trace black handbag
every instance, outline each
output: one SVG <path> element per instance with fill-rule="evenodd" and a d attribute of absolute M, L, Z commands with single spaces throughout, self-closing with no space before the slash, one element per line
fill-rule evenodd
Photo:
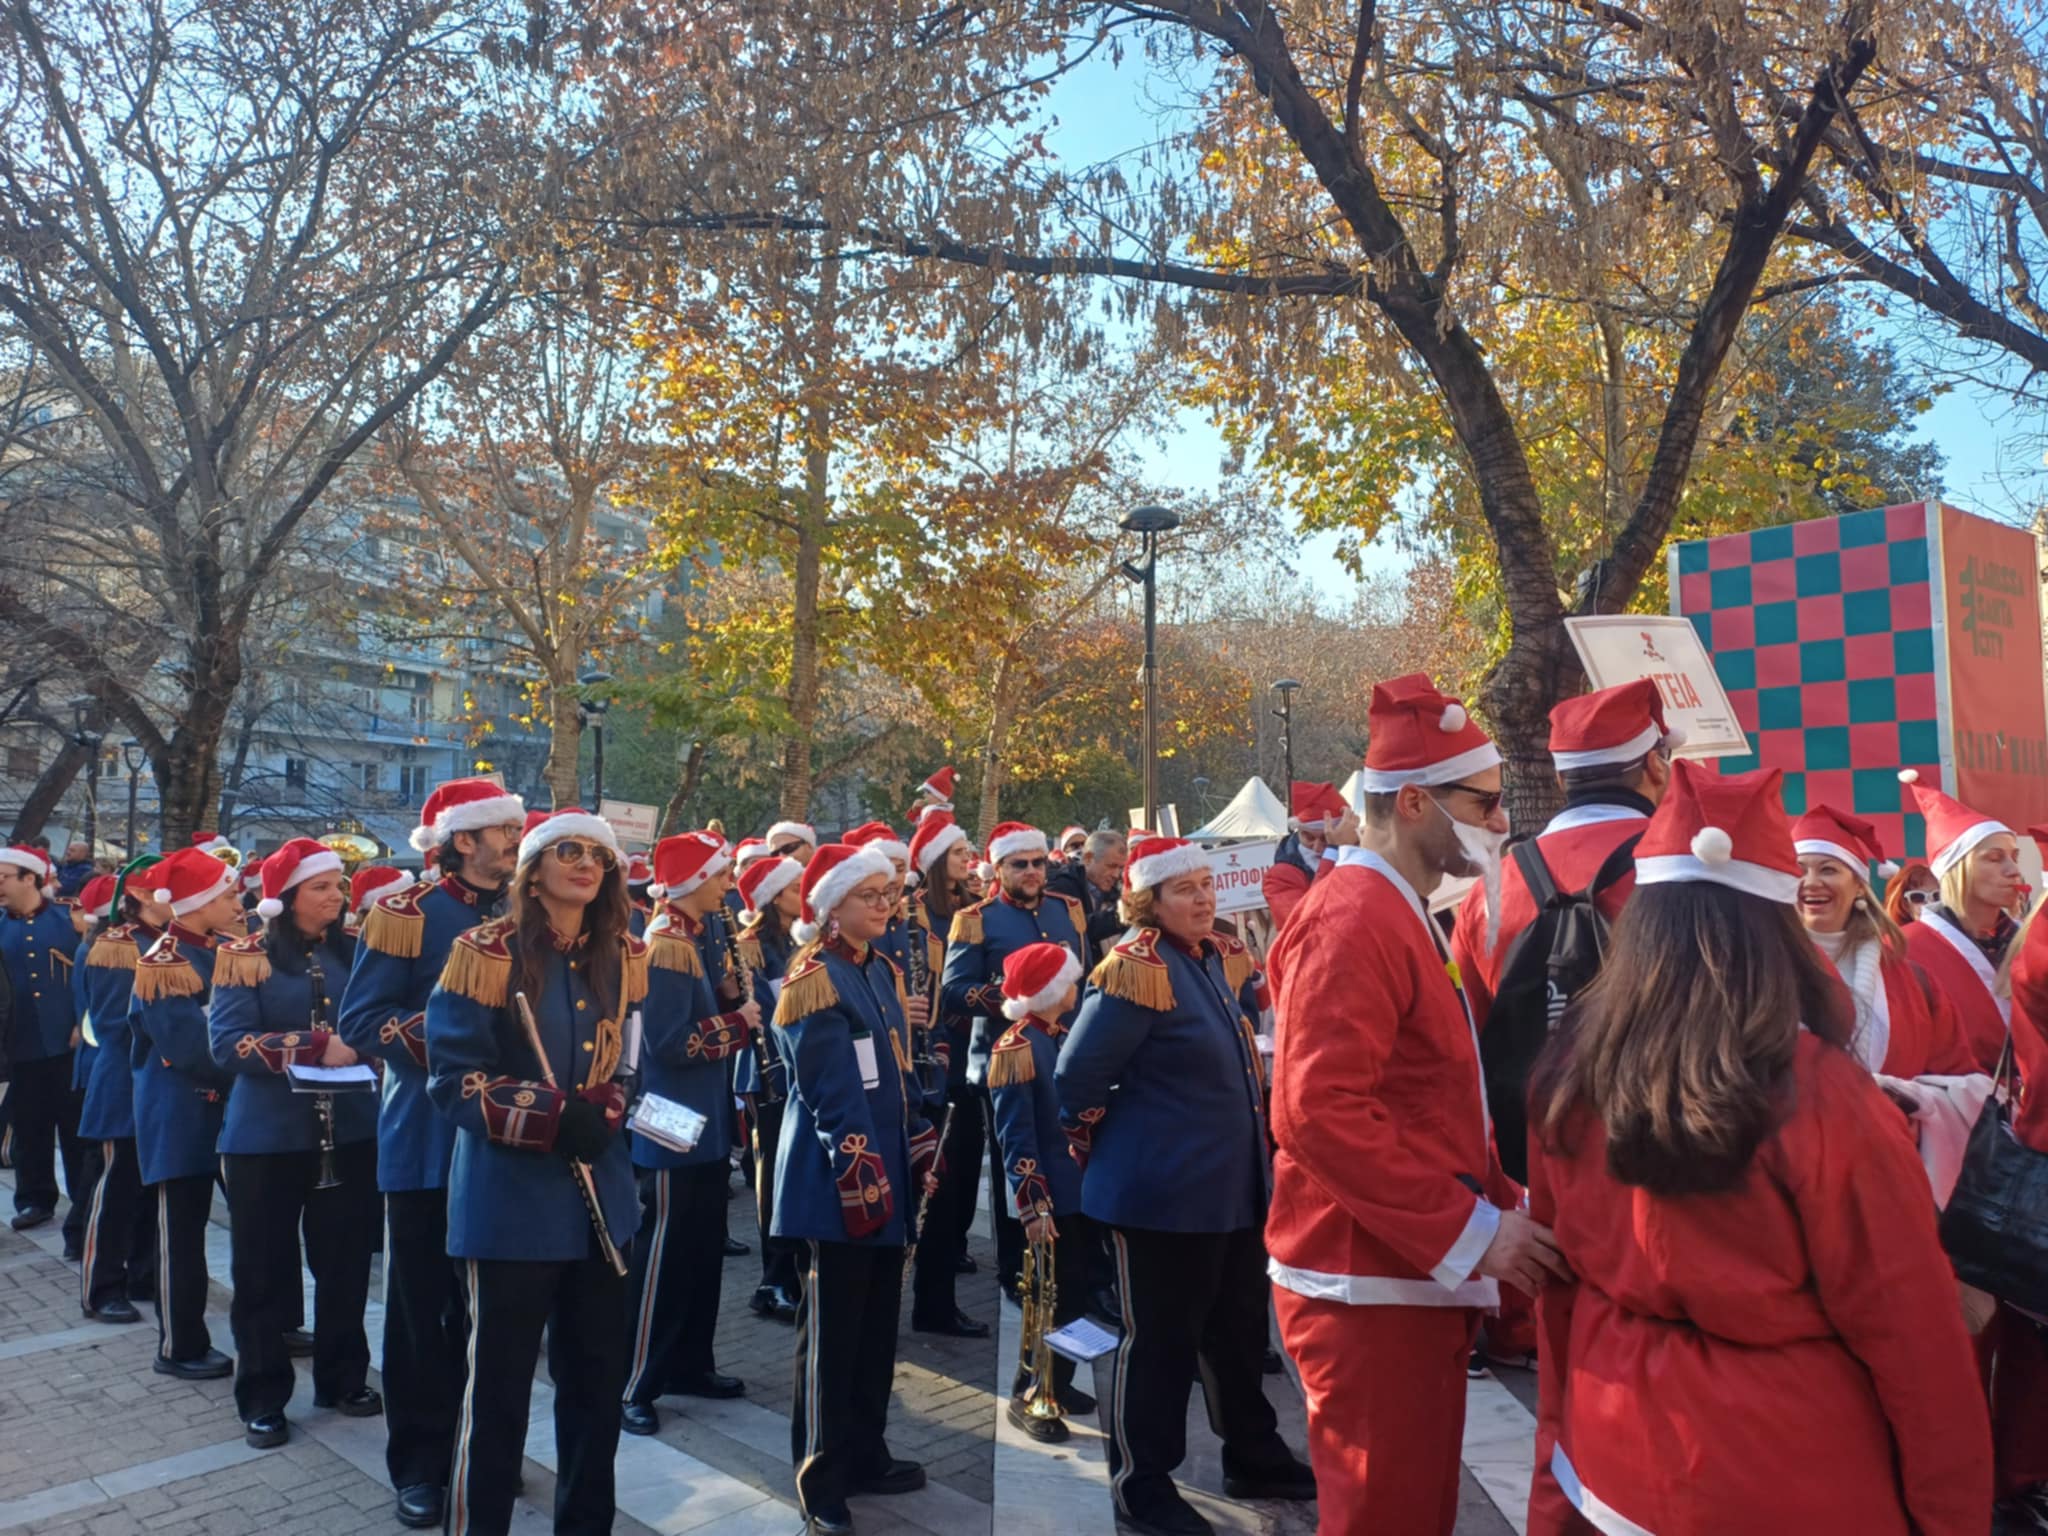
<path fill-rule="evenodd" d="M 2036 1314 L 2048 1313 L 2048 1155 L 2027 1147 L 2013 1136 L 2010 1125 L 2010 1084 L 2014 1060 L 2009 1036 L 1995 1075 L 1995 1089 L 1972 1130 L 1957 1185 L 1940 1219 L 1940 1237 L 1960 1279 L 2018 1308 Z"/>

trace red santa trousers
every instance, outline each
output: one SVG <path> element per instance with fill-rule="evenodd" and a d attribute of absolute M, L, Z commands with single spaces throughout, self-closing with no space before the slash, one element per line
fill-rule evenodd
<path fill-rule="evenodd" d="M 1317 1481 L 1318 1536 L 1451 1536 L 1457 1517 L 1467 1384 L 1466 1366 L 1476 1333 L 1477 1315 L 1472 1309 L 1344 1304 L 1310 1299 L 1276 1286 L 1273 1294 L 1284 1343 L 1300 1370 L 1307 1403 L 1309 1449 Z"/>

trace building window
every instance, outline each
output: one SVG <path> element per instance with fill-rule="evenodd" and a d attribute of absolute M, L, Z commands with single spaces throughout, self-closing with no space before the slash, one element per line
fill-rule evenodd
<path fill-rule="evenodd" d="M 361 788 L 367 792 L 377 792 L 380 787 L 380 765 L 376 763 L 364 763 L 359 765 L 361 776 Z"/>
<path fill-rule="evenodd" d="M 302 791 L 307 787 L 307 760 L 299 758 L 286 757 L 284 761 L 284 780 L 287 788 Z"/>
<path fill-rule="evenodd" d="M 6 750 L 7 774 L 13 778 L 32 779 L 40 774 L 40 754 L 35 746 L 9 745 Z"/>
<path fill-rule="evenodd" d="M 431 695 L 426 693 L 415 693 L 409 697 L 409 718 L 415 724 L 428 724 L 431 717 Z"/>
<path fill-rule="evenodd" d="M 408 800 L 424 800 L 429 787 L 429 768 L 427 764 L 401 765 L 399 770 L 400 790 L 402 796 Z"/>

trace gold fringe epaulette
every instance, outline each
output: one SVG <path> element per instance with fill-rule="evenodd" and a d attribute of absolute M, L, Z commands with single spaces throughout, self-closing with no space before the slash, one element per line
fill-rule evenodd
<path fill-rule="evenodd" d="M 1086 911 L 1082 902 L 1076 898 L 1057 891 L 1047 891 L 1047 895 L 1053 896 L 1065 903 L 1077 934 L 1085 934 L 1086 922 Z"/>
<path fill-rule="evenodd" d="M 935 977 L 943 975 L 945 959 L 945 943 L 934 933 L 927 929 L 925 933 L 925 941 L 927 945 L 927 967 L 930 974 Z"/>
<path fill-rule="evenodd" d="M 252 935 L 221 946 L 216 952 L 213 979 L 214 986 L 232 986 L 255 987 L 268 980 L 272 974 L 272 967 L 263 938 L 259 935 Z"/>
<path fill-rule="evenodd" d="M 984 901 L 959 910 L 954 914 L 947 942 L 978 945 L 984 940 L 983 909 L 988 902 Z"/>
<path fill-rule="evenodd" d="M 777 1003 L 773 1022 L 779 1026 L 791 1025 L 836 1005 L 839 1001 L 836 986 L 822 957 L 814 951 L 792 962 Z"/>
<path fill-rule="evenodd" d="M 359 939 L 368 948 L 400 958 L 417 958 L 422 951 L 424 916 L 419 905 L 420 887 L 413 887 L 381 898 L 372 904 L 361 925 Z"/>
<path fill-rule="evenodd" d="M 623 1007 L 630 1007 L 643 1001 L 647 995 L 649 987 L 649 969 L 651 962 L 651 945 L 630 935 L 624 936 L 622 970 Z"/>
<path fill-rule="evenodd" d="M 748 932 L 739 936 L 736 942 L 736 946 L 741 959 L 749 970 L 758 971 L 765 965 L 765 957 L 758 933 Z"/>
<path fill-rule="evenodd" d="M 133 994 L 135 1001 L 146 1004 L 165 997 L 199 996 L 206 988 L 193 965 L 182 953 L 174 937 L 165 934 L 137 963 Z"/>
<path fill-rule="evenodd" d="M 1226 980 L 1233 993 L 1241 989 L 1257 972 L 1257 964 L 1246 943 L 1228 936 L 1218 935 L 1214 940 L 1222 960 Z"/>
<path fill-rule="evenodd" d="M 1135 928 L 1115 945 L 1096 968 L 1091 978 L 1094 985 L 1103 993 L 1158 1011 L 1170 1011 L 1175 1005 L 1168 968 L 1158 951 L 1159 936 L 1156 928 Z"/>
<path fill-rule="evenodd" d="M 514 930 L 514 920 L 508 916 L 484 922 L 456 937 L 440 979 L 441 988 L 489 1007 L 507 1007 L 510 993 L 511 953 L 507 941 Z"/>
<path fill-rule="evenodd" d="M 1035 1081 L 1036 1059 L 1026 1032 L 1027 1024 L 1020 1022 L 1011 1025 L 992 1046 L 986 1073 L 986 1085 L 990 1090 Z"/>
<path fill-rule="evenodd" d="M 701 958 L 695 944 L 680 927 L 665 928 L 649 933 L 646 942 L 649 952 L 648 965 L 692 977 L 704 975 Z"/>
<path fill-rule="evenodd" d="M 132 971 L 136 969 L 140 955 L 132 925 L 124 924 L 110 929 L 96 940 L 87 955 L 86 963 L 89 968 L 112 968 Z"/>

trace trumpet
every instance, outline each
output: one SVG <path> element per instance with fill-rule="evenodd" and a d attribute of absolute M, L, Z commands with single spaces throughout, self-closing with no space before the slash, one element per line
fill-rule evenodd
<path fill-rule="evenodd" d="M 1034 1420 L 1059 1420 L 1064 1418 L 1053 1380 L 1053 1352 L 1048 1339 L 1055 1327 L 1057 1292 L 1054 1263 L 1055 1238 L 1048 1233 L 1029 1241 L 1018 1288 L 1023 1321 L 1020 1364 L 1032 1380 L 1021 1411 Z"/>

